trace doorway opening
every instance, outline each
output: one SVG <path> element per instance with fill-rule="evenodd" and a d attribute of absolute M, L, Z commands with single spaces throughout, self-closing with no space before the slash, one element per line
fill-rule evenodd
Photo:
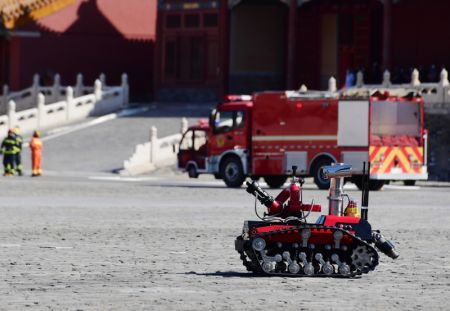
<path fill-rule="evenodd" d="M 229 78 L 229 92 L 238 94 L 251 93 L 256 91 L 269 90 L 281 90 L 285 88 L 285 75 L 287 34 L 288 8 L 284 3 L 274 0 L 245 0 L 240 3 L 231 9 L 230 16 L 230 55 Z"/>

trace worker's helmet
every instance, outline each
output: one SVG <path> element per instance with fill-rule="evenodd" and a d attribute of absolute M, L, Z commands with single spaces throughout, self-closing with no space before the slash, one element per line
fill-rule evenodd
<path fill-rule="evenodd" d="M 38 131 L 34 131 L 33 136 L 33 137 L 38 138 L 40 137 L 40 132 Z"/>
<path fill-rule="evenodd" d="M 19 126 L 16 126 L 13 130 L 15 134 L 19 134 L 20 133 L 20 129 Z"/>

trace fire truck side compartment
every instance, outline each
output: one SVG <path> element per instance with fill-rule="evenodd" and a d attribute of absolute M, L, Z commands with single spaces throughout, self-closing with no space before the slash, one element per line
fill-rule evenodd
<path fill-rule="evenodd" d="M 369 101 L 349 101 L 345 100 L 343 101 L 339 101 L 338 128 L 338 146 L 343 147 L 367 147 L 369 143 Z"/>

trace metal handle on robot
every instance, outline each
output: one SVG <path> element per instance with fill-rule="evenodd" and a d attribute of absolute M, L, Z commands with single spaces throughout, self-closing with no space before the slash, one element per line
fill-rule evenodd
<path fill-rule="evenodd" d="M 322 167 L 322 172 L 324 176 L 326 179 L 333 178 L 344 177 L 348 177 L 352 176 L 352 166 L 348 164 L 337 164 L 339 165 L 326 166 Z"/>
<path fill-rule="evenodd" d="M 255 196 L 259 200 L 261 204 L 265 205 L 266 207 L 270 207 L 274 201 L 274 200 L 275 199 L 262 189 L 256 181 L 252 181 L 252 182 L 247 181 L 246 184 L 247 186 L 246 191 L 251 194 Z"/>

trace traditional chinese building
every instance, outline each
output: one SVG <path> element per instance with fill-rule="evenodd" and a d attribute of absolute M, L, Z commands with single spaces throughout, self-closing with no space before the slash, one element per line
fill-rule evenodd
<path fill-rule="evenodd" d="M 377 82 L 381 77 L 382 70 L 389 69 L 394 80 L 409 79 L 410 67 L 421 67 L 422 80 L 437 79 L 438 67 L 450 65 L 450 42 L 443 37 L 450 27 L 445 16 L 450 8 L 450 2 L 438 0 L 193 0 L 186 1 L 173 0 L 159 0 L 158 5 L 157 40 L 155 75 L 155 88 L 157 96 L 164 100 L 213 100 L 226 93 L 246 93 L 260 90 L 296 88 L 305 83 L 309 88 L 324 88 L 330 76 L 336 77 L 339 85 L 343 85 L 347 70 L 364 70 L 366 81 Z"/>
<path fill-rule="evenodd" d="M 0 48 L 1 58 L 0 83 L 9 85 L 13 90 L 30 86 L 34 72 L 40 74 L 42 83 L 46 84 L 52 81 L 54 74 L 59 73 L 64 84 L 74 84 L 77 73 L 83 73 L 86 84 L 92 84 L 101 72 L 106 74 L 108 84 L 119 84 L 121 74 L 126 72 L 129 77 L 131 96 L 133 100 L 149 100 L 152 96 L 155 29 L 156 23 L 156 0 L 41 0 L 0 0 L 0 7 L 4 24 L 2 44 Z"/>
<path fill-rule="evenodd" d="M 19 42 L 25 38 L 36 36 L 37 35 L 28 32 L 20 31 L 20 27 L 31 22 L 36 21 L 60 10 L 68 5 L 73 3 L 75 0 L 51 0 L 47 1 L 41 0 L 0 0 L 0 83 L 3 84 L 13 82 L 17 76 L 16 70 L 19 57 Z"/>

